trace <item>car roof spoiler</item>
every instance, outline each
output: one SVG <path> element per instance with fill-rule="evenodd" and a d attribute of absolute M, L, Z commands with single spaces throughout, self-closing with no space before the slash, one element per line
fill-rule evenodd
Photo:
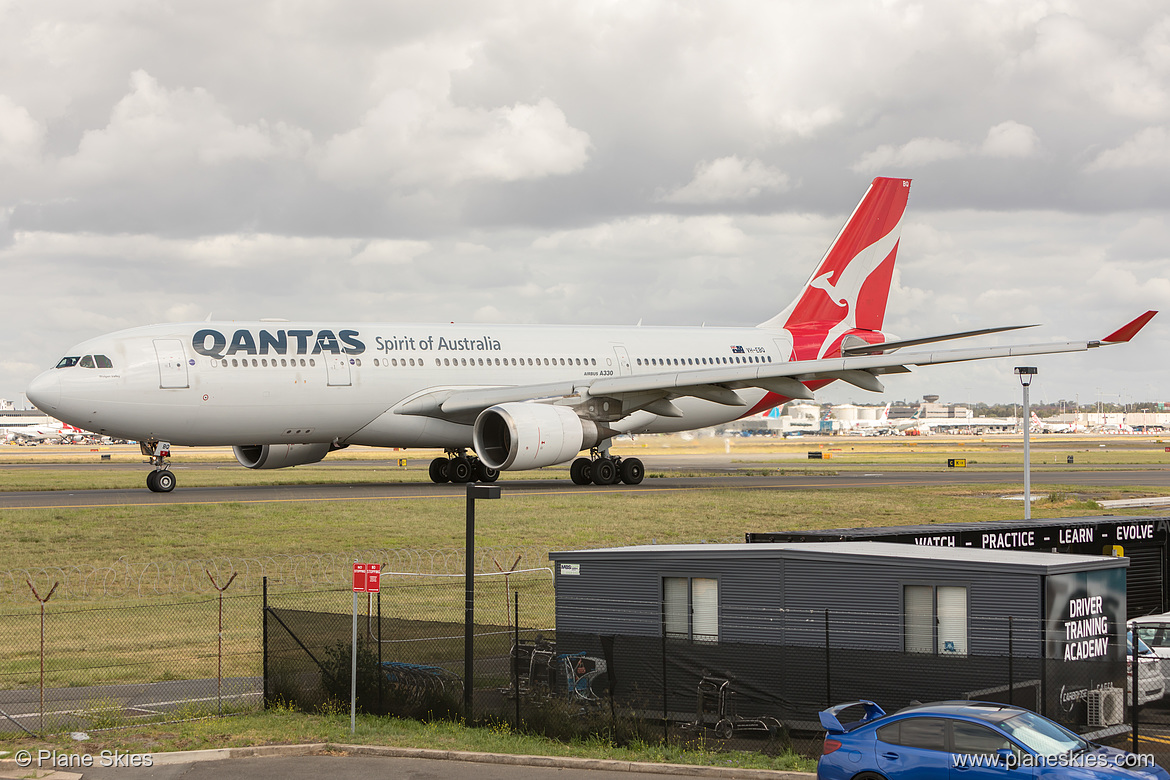
<path fill-rule="evenodd" d="M 819 713 L 819 718 L 822 725 L 829 733 L 842 734 L 886 715 L 885 711 L 872 701 L 866 700 L 859 700 L 841 704 Z M 864 706 L 865 710 L 863 717 L 856 721 L 842 724 L 839 718 L 842 711 L 856 706 Z"/>

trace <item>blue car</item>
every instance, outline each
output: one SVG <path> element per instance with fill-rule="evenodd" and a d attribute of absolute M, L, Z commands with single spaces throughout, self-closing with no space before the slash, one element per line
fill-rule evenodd
<path fill-rule="evenodd" d="M 952 701 L 912 706 L 888 715 L 872 701 L 861 700 L 833 707 L 820 713 L 820 720 L 827 732 L 817 771 L 818 780 L 961 780 L 1040 778 L 1074 778 L 1092 780 L 1131 778 L 1170 780 L 1170 774 L 1144 757 L 1088 742 L 1062 726 L 1031 711 L 1017 707 L 986 702 Z M 864 708 L 859 720 L 842 723 L 842 712 L 857 707 Z"/>

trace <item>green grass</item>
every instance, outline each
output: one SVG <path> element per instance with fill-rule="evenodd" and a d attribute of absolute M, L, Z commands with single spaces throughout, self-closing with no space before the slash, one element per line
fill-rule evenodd
<path fill-rule="evenodd" d="M 815 760 L 789 752 L 773 757 L 758 752 L 722 751 L 717 740 L 696 739 L 684 744 L 636 743 L 622 748 L 597 739 L 565 743 L 516 732 L 504 724 L 477 729 L 442 721 L 426 723 L 399 719 L 358 716 L 355 734 L 350 735 L 348 713 L 306 714 L 280 709 L 267 712 L 171 724 L 134 727 L 91 733 L 91 740 L 80 743 L 72 741 L 67 734 L 40 739 L 0 735 L 0 751 L 47 748 L 69 753 L 84 752 L 96 754 L 106 749 L 132 753 L 150 753 L 277 744 L 329 743 L 336 745 L 378 745 L 526 755 L 564 756 L 625 761 L 683 764 L 815 772 Z"/>
<path fill-rule="evenodd" d="M 4 569 L 81 566 L 101 567 L 158 562 L 351 551 L 461 549 L 464 542 L 465 496 L 451 489 L 435 497 L 412 500 L 390 500 L 91 507 L 10 510 L 0 515 L 0 546 Z M 644 543 L 739 540 L 746 531 L 874 526 L 1020 518 L 1020 503 L 1003 501 L 1000 496 L 1022 492 L 1019 483 L 968 486 L 817 489 L 815 481 L 807 487 L 778 490 L 687 488 L 663 492 L 601 492 L 557 487 L 545 492 L 509 493 L 505 484 L 503 499 L 477 505 L 477 546 L 484 548 L 538 547 L 545 549 L 571 549 Z M 1158 489 L 1081 486 L 1073 494 L 1067 485 L 1046 485 L 1038 479 L 1033 486 L 1034 494 L 1062 494 L 1067 499 L 1036 506 L 1037 518 L 1100 513 L 1086 501 L 1158 493 Z"/>

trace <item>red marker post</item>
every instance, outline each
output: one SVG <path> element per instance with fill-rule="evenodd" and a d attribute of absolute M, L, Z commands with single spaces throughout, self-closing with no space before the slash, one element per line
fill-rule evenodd
<path fill-rule="evenodd" d="M 353 562 L 353 621 L 351 659 L 351 734 L 356 732 L 356 691 L 357 657 L 358 593 L 378 593 L 380 589 L 380 564 Z"/>

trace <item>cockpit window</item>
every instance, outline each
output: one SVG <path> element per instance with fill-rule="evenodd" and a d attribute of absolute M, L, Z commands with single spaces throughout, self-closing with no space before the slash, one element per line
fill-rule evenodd
<path fill-rule="evenodd" d="M 94 355 L 97 368 L 104 369 L 112 368 L 112 362 L 106 355 Z"/>
<path fill-rule="evenodd" d="M 95 368 L 93 357 L 94 356 L 88 355 L 83 357 L 80 361 L 79 365 L 84 368 Z"/>
<path fill-rule="evenodd" d="M 70 357 L 63 357 L 56 366 L 57 369 L 71 367 L 75 366 L 79 362 L 80 358 L 76 356 L 72 356 Z"/>

